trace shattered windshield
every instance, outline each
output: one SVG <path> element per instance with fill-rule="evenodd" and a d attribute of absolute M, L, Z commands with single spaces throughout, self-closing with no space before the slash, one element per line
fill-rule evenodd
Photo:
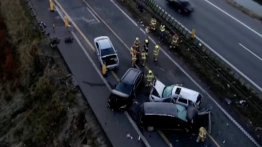
<path fill-rule="evenodd" d="M 162 96 L 164 98 L 171 96 L 172 94 L 173 89 L 175 85 L 170 85 L 172 86 L 166 86 L 163 91 Z"/>
<path fill-rule="evenodd" d="M 101 56 L 106 56 L 107 55 L 114 54 L 115 53 L 113 48 L 108 48 L 104 49 L 101 49 Z"/>

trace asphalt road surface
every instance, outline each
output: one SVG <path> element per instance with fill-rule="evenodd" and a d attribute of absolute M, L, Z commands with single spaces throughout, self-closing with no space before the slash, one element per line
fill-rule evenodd
<path fill-rule="evenodd" d="M 262 26 L 261 22 L 246 15 L 228 4 L 227 4 L 225 0 L 220 1 L 218 0 L 188 0 L 194 5 L 195 9 L 191 16 L 185 17 L 178 13 L 174 8 L 169 6 L 165 0 L 155 0 L 156 3 L 162 8 L 186 27 L 190 30 L 195 29 L 197 36 L 238 69 L 250 79 L 258 85 L 256 87 L 262 91 L 262 83 L 261 79 L 262 69 L 261 62 L 262 64 Z"/>
<path fill-rule="evenodd" d="M 146 36 L 110 1 L 99 0 L 93 1 L 89 0 L 84 3 L 83 1 L 59 0 L 56 7 L 57 12 L 50 13 L 48 9 L 42 6 L 48 6 L 48 1 L 43 1 L 31 0 L 37 10 L 39 19 L 47 24 L 47 31 L 56 36 L 62 39 L 68 35 L 64 27 L 62 18 L 64 14 L 68 15 L 71 19 L 72 26 L 69 30 L 75 38 L 74 44 L 64 44 L 63 41 L 59 44 L 59 48 L 80 87 L 98 119 L 105 132 L 108 136 L 114 147 L 130 147 L 145 146 L 145 144 L 138 141 L 140 131 L 136 130 L 130 122 L 134 122 L 134 120 L 129 120 L 129 116 L 136 117 L 135 111 L 130 111 L 129 115 L 121 113 L 114 114 L 111 110 L 107 108 L 107 99 L 109 95 L 109 90 L 108 85 L 114 85 L 130 66 L 130 55 L 128 49 L 133 42 L 135 37 L 143 38 Z M 189 88 L 202 92 L 204 97 L 203 106 L 208 105 L 212 105 L 212 133 L 208 136 L 207 141 L 203 144 L 198 144 L 195 142 L 196 136 L 182 134 L 179 132 L 163 132 L 159 131 L 149 132 L 141 130 L 143 135 L 151 147 L 162 147 L 167 146 L 171 143 L 172 145 L 177 147 L 206 146 L 237 146 L 239 147 L 246 146 L 250 147 L 255 146 L 238 128 L 231 120 L 226 117 L 209 96 L 205 93 L 177 67 L 174 63 L 179 63 L 179 65 L 205 89 L 210 93 L 205 85 L 182 63 L 177 60 L 175 56 L 171 55 L 172 61 L 167 58 L 166 54 L 160 53 L 158 63 L 152 63 L 152 49 L 146 68 L 140 69 L 145 71 L 152 69 L 157 78 L 167 85 L 176 83 L 180 83 Z M 94 51 L 93 42 L 93 38 L 104 35 L 109 36 L 118 52 L 120 59 L 120 69 L 116 72 L 109 72 L 108 76 L 104 79 L 98 74 L 100 67 L 98 60 Z M 141 92 L 138 97 L 137 102 L 133 104 L 138 106 L 141 102 L 149 100 L 146 92 Z M 56 24 L 55 35 L 52 32 L 51 24 Z M 127 133 L 131 135 L 132 139 L 126 137 Z M 153 48 L 152 41 L 150 47 Z M 164 52 L 168 52 L 165 48 Z"/>

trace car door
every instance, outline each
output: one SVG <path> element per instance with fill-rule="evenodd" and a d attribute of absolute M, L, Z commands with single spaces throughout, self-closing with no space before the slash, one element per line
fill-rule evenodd
<path fill-rule="evenodd" d="M 98 42 L 95 43 L 96 48 L 96 52 L 99 59 L 100 61 L 100 56 L 99 58 L 100 54 L 100 50 Z"/>
<path fill-rule="evenodd" d="M 135 85 L 136 90 L 138 90 L 141 82 L 142 80 L 142 74 L 140 74 L 136 80 Z"/>

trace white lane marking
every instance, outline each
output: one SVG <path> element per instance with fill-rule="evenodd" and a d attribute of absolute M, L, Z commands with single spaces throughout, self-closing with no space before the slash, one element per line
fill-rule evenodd
<path fill-rule="evenodd" d="M 257 147 L 261 147 L 260 146 L 256 141 L 242 126 L 228 113 L 227 113 L 225 109 L 221 107 L 217 101 L 216 103 L 216 100 L 199 84 L 181 67 L 178 63 L 173 60 L 171 56 L 162 49 L 160 49 L 161 52 L 167 56 L 169 60 L 179 68 L 192 82 L 204 93 L 211 99 L 224 114 L 239 128 Z M 149 39 L 155 44 L 157 43 L 149 36 Z M 146 34 L 143 29 L 139 27 L 141 32 L 144 32 L 142 33 Z M 202 43 L 208 47 L 203 41 L 201 41 Z M 121 12 L 125 14 L 128 15 L 122 10 Z M 130 20 L 133 20 L 129 17 L 126 17 Z M 221 57 L 226 61 L 220 54 L 219 57 Z M 116 5 L 115 3 L 112 4 Z M 200 40 L 199 37 L 198 39 Z M 228 60 L 227 62 L 229 63 Z M 239 69 L 238 71 L 240 72 Z M 121 9 L 120 7 L 119 9 Z M 261 90 L 262 92 L 262 89 Z"/>
<path fill-rule="evenodd" d="M 100 23 L 100 20 L 89 10 L 86 6 L 86 8 L 96 20 Z"/>
<path fill-rule="evenodd" d="M 130 19 L 132 23 L 136 26 L 138 26 L 136 22 L 129 17 L 119 6 L 115 4 L 116 3 L 112 0 L 110 0 L 124 15 L 128 18 L 129 18 L 129 21 Z"/>
<path fill-rule="evenodd" d="M 75 33 L 71 31 L 72 34 L 80 46 L 82 50 L 85 54 L 93 66 L 100 77 L 110 91 L 112 90 L 111 88 L 105 79 L 102 75 L 99 70 L 95 64 L 93 60 L 85 49 L 82 44 L 78 38 L 75 34 Z M 125 111 L 124 113 L 127 118 L 135 130 L 141 138 L 143 142 L 146 146 L 147 147 L 151 147 L 150 145 L 146 139 L 137 126 L 131 117 L 128 113 L 128 112 Z M 61 18 L 63 18 L 63 16 L 60 10 L 56 7 L 56 9 Z M 67 17 L 71 20 L 72 20 L 70 16 Z"/>
<path fill-rule="evenodd" d="M 217 6 L 209 1 L 210 0 L 205 0 L 206 2 L 214 7 L 220 11 L 228 16 L 234 20 L 248 29 L 257 35 L 262 38 L 262 35 L 250 27 L 239 20 L 228 13 Z"/>
<path fill-rule="evenodd" d="M 95 69 L 98 74 L 102 80 L 106 85 L 106 86 L 109 90 L 109 91 L 113 90 L 111 88 L 105 79 L 102 75 L 100 71 L 96 65 L 93 60 L 90 56 L 86 50 L 83 46 L 82 44 L 74 32 L 71 31 L 71 32 L 75 39 L 78 43 L 80 46 L 82 50 L 85 54 Z M 143 142 L 146 146 L 147 147 L 151 147 L 148 142 L 140 131 L 139 129 L 133 120 L 128 113 L 128 112 L 125 111 L 124 113 L 130 122 L 132 126 L 133 126 L 135 130 L 138 134 L 142 140 Z"/>
<path fill-rule="evenodd" d="M 197 36 L 196 37 L 197 39 L 211 51 L 222 60 L 233 69 L 250 83 L 258 90 L 261 92 L 262 92 L 262 88 L 247 76 L 232 64 L 222 56 L 206 43 L 201 39 Z M 176 22 L 177 23 L 181 26 L 189 33 L 190 33 L 192 32 L 188 29 L 175 19 L 173 18 Z M 121 12 L 125 15 L 127 15 L 121 8 L 117 8 L 122 10 Z M 131 21 L 133 21 L 130 17 L 126 17 Z M 118 5 L 114 3 L 113 3 L 116 7 Z M 112 1 L 114 0 L 110 0 Z"/>
<path fill-rule="evenodd" d="M 246 47 L 240 43 L 238 44 L 245 49 L 247 51 L 257 58 L 261 61 L 262 61 L 262 58 L 257 55 Z"/>

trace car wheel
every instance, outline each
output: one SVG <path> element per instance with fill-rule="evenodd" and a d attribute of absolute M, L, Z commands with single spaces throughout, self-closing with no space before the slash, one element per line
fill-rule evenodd
<path fill-rule="evenodd" d="M 154 129 L 154 127 L 152 126 L 148 126 L 147 129 L 149 131 L 153 131 Z"/>

